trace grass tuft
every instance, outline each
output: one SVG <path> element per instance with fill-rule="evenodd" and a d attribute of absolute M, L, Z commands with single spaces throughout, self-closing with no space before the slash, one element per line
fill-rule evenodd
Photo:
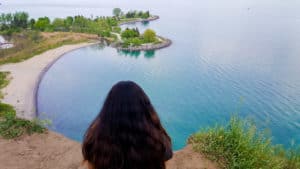
<path fill-rule="evenodd" d="M 41 133 L 42 133 L 47 130 L 46 129 L 44 124 L 43 126 L 44 121 L 38 120 L 36 119 L 32 121 L 27 120 L 19 118 L 16 117 L 16 112 L 14 108 L 10 105 L 6 104 L 0 102 L 0 135 L 1 137 L 9 139 L 18 137 L 24 134 Z M 8 73 L 6 72 L 0 72 L 0 89 L 6 86 L 9 82 L 7 78 Z"/>
<path fill-rule="evenodd" d="M 10 139 L 18 137 L 24 134 L 41 133 L 43 133 L 46 129 L 40 124 L 36 121 L 35 120 L 31 121 L 23 119 L 18 118 L 16 117 L 16 113 L 13 107 L 7 104 L 1 103 L 0 104 L 0 134 L 3 138 Z"/>
<path fill-rule="evenodd" d="M 191 136 L 189 141 L 193 146 L 194 150 L 202 153 L 212 160 L 217 161 L 221 168 L 232 169 L 300 169 L 300 153 L 299 148 L 295 149 L 293 148 L 286 150 L 280 145 L 273 145 L 271 142 L 271 137 L 264 132 L 258 131 L 254 123 L 250 119 L 243 120 L 236 117 L 232 117 L 229 123 L 225 126 L 218 126 L 201 131 Z"/>

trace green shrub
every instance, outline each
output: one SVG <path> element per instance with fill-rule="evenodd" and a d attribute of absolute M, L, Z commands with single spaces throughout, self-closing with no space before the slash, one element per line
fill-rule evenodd
<path fill-rule="evenodd" d="M 295 145 L 293 146 L 289 149 L 286 151 L 283 150 L 284 154 L 286 158 L 283 169 L 300 169 L 300 147 L 296 147 Z"/>
<path fill-rule="evenodd" d="M 131 29 L 127 28 L 121 33 L 121 37 L 125 39 L 128 38 L 132 38 L 141 36 L 140 35 L 139 30 L 137 28 L 133 29 L 135 28 Z"/>
<path fill-rule="evenodd" d="M 0 72 L 0 89 L 4 87 L 8 84 L 9 81 L 7 79 L 7 75 L 10 73 L 8 72 Z"/>
<path fill-rule="evenodd" d="M 46 129 L 42 126 L 42 122 L 38 120 L 28 121 L 30 120 L 21 119 L 16 117 L 16 113 L 13 107 L 9 105 L 2 103 L 0 103 L 0 135 L 1 137 L 9 139 L 18 137 L 24 134 L 41 133 L 43 133 Z"/>
<path fill-rule="evenodd" d="M 121 28 L 118 26 L 116 26 L 112 28 L 112 32 L 119 33 L 121 33 Z"/>
<path fill-rule="evenodd" d="M 248 119 L 246 120 L 242 120 L 234 116 L 225 127 L 219 126 L 201 131 L 191 136 L 188 142 L 192 144 L 195 151 L 203 153 L 209 158 L 218 162 L 222 168 L 235 169 L 300 169 L 300 155 L 299 151 L 291 150 L 285 150 L 280 146 L 271 144 L 271 138 L 263 132 L 257 130 L 255 124 Z"/>
<path fill-rule="evenodd" d="M 136 37 L 134 38 L 127 39 L 123 42 L 126 44 L 134 46 L 139 46 L 143 44 L 143 40 L 140 38 Z"/>
<path fill-rule="evenodd" d="M 156 32 L 154 30 L 148 29 L 143 33 L 143 38 L 145 43 L 151 43 L 156 41 Z"/>

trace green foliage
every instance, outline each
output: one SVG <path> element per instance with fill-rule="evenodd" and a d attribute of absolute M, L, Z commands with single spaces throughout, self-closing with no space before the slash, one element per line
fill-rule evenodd
<path fill-rule="evenodd" d="M 96 17 L 95 19 L 87 18 L 83 16 L 79 15 L 73 17 L 69 16 L 65 18 L 55 18 L 52 23 L 48 17 L 41 17 L 36 20 L 31 18 L 28 22 L 29 17 L 27 13 L 23 12 L 17 12 L 14 14 L 0 14 L 0 33 L 11 36 L 15 32 L 21 32 L 28 29 L 40 31 L 51 32 L 55 31 L 84 33 L 95 34 L 104 37 L 111 37 L 111 32 L 115 32 L 120 33 L 121 29 L 118 25 L 123 22 L 129 20 L 127 21 L 135 20 L 141 18 L 149 18 L 150 16 L 149 10 L 145 12 L 141 11 L 129 11 L 124 15 L 120 8 L 116 8 L 112 11 L 116 17 Z M 141 36 L 137 29 L 132 29 L 130 30 L 125 30 L 122 34 L 122 38 L 133 38 Z M 146 42 L 144 43 L 155 42 L 151 38 L 146 35 Z M 139 44 L 139 40 L 135 39 L 131 41 L 135 44 Z"/>
<path fill-rule="evenodd" d="M 139 17 L 144 18 L 142 19 L 146 19 L 150 17 L 150 15 L 149 11 L 144 12 L 146 13 L 141 12 L 140 14 L 139 12 Z"/>
<path fill-rule="evenodd" d="M 99 36 L 104 37 L 117 41 L 119 39 L 114 36 L 113 38 L 111 32 L 120 33 L 122 38 L 124 42 L 123 46 L 138 46 L 144 43 L 157 43 L 156 33 L 152 30 L 146 30 L 142 37 L 139 31 L 137 28 L 133 29 L 127 29 L 122 32 L 121 27 L 120 29 L 119 24 L 125 21 L 133 21 L 142 18 L 149 18 L 150 16 L 149 10 L 145 12 L 141 11 L 128 11 L 124 16 L 120 8 L 116 8 L 112 11 L 116 17 L 96 17 L 95 19 L 89 18 L 79 15 L 73 17 L 69 16 L 65 18 L 56 18 L 51 22 L 48 17 L 42 17 L 36 20 L 31 18 L 28 22 L 28 14 L 23 12 L 12 14 L 1 14 L 0 19 L 1 26 L 0 33 L 12 36 L 14 32 L 28 32 L 25 30 L 32 30 L 48 32 L 58 31 L 61 32 L 71 32 L 82 33 L 95 34 Z M 15 48 L 11 50 L 4 50 L 0 51 L 0 57 L 13 51 L 18 48 L 23 48 L 25 44 L 25 46 L 34 46 L 33 42 L 38 42 L 38 36 L 35 36 L 34 41 L 29 40 L 28 43 L 24 43 L 26 38 L 21 38 L 20 43 L 18 38 L 13 40 Z M 11 28 L 17 25 L 14 29 Z"/>
<path fill-rule="evenodd" d="M 146 43 L 155 43 L 158 41 L 156 37 L 156 33 L 152 30 L 151 29 L 147 29 L 143 34 L 142 37 L 140 34 L 138 29 L 136 28 L 131 29 L 127 28 L 121 33 L 121 36 L 123 40 L 122 47 L 135 46 L 139 46 Z"/>
<path fill-rule="evenodd" d="M 127 38 L 133 38 L 141 36 L 140 35 L 139 30 L 136 28 L 131 29 L 127 28 L 121 33 L 121 37 L 127 39 L 125 38 L 129 39 Z"/>
<path fill-rule="evenodd" d="M 118 22 L 116 18 L 107 17 L 106 19 L 106 23 L 107 21 L 108 25 L 113 26 L 117 26 L 118 24 Z"/>
<path fill-rule="evenodd" d="M 136 15 L 136 11 L 128 11 L 125 15 L 126 18 L 134 18 Z"/>
<path fill-rule="evenodd" d="M 121 13 L 122 12 L 120 8 L 114 8 L 113 11 L 113 15 L 117 17 L 119 17 Z"/>
<path fill-rule="evenodd" d="M 69 27 L 70 30 L 74 32 L 89 33 L 95 34 L 106 37 L 109 37 L 112 25 L 117 25 L 117 20 L 109 17 L 105 18 L 106 17 L 99 17 L 94 20 L 89 19 L 82 16 L 75 16 L 74 19 L 74 21 L 71 27 Z"/>
<path fill-rule="evenodd" d="M 116 26 L 112 28 L 112 32 L 119 33 L 121 33 L 121 28 L 118 26 Z"/>
<path fill-rule="evenodd" d="M 30 18 L 28 25 L 30 29 L 34 29 L 35 21 L 36 20 L 32 18 L 31 20 Z"/>
<path fill-rule="evenodd" d="M 65 20 L 61 18 L 55 18 L 52 23 L 53 29 L 56 31 L 67 31 L 66 24 Z"/>
<path fill-rule="evenodd" d="M 8 84 L 9 80 L 8 82 L 7 77 L 9 73 L 10 72 L 0 72 L 0 89 L 4 87 Z"/>
<path fill-rule="evenodd" d="M 73 17 L 69 16 L 63 21 L 65 22 L 65 26 L 68 28 L 70 28 L 73 24 L 74 20 Z"/>
<path fill-rule="evenodd" d="M 111 35 L 110 31 L 106 30 L 101 30 L 98 35 L 102 37 L 111 37 Z"/>
<path fill-rule="evenodd" d="M 130 38 L 125 40 L 123 43 L 124 43 L 123 46 L 123 47 L 134 46 L 139 46 L 143 44 L 143 39 L 142 39 L 139 37 L 133 37 L 135 38 Z"/>
<path fill-rule="evenodd" d="M 10 72 L 0 72 L 0 89 L 4 88 L 9 83 L 9 79 L 8 81 L 7 77 L 9 73 Z M 0 99 L 4 98 L 3 97 L 3 95 L 1 91 L 0 93 Z"/>
<path fill-rule="evenodd" d="M 147 43 L 151 43 L 156 41 L 156 32 L 154 30 L 148 29 L 143 33 L 144 42 Z"/>
<path fill-rule="evenodd" d="M 13 18 L 11 22 L 11 25 L 14 27 L 27 28 L 28 19 L 29 17 L 28 13 L 24 12 L 17 12 L 14 14 L 13 15 L 12 19 Z"/>
<path fill-rule="evenodd" d="M 0 30 L 2 33 L 3 34 L 9 35 L 13 33 L 13 32 L 17 32 L 21 29 L 27 28 L 28 24 L 28 17 L 29 17 L 27 13 L 25 12 L 17 12 L 13 14 L 10 13 L 6 14 L 2 13 L 0 16 Z"/>
<path fill-rule="evenodd" d="M 230 121 L 230 123 L 224 127 L 218 126 L 201 131 L 193 135 L 189 140 L 195 150 L 199 152 L 203 153 L 211 159 L 216 161 L 220 164 L 222 168 L 235 169 L 296 169 L 300 167 L 300 151 L 296 152 L 291 150 L 286 151 L 281 147 L 276 145 L 272 145 L 271 140 L 264 132 L 257 131 L 255 124 L 249 120 L 242 120 L 234 116 Z"/>
<path fill-rule="evenodd" d="M 9 139 L 18 137 L 24 134 L 41 133 L 45 131 L 46 130 L 41 124 L 38 120 L 31 121 L 23 119 L 17 118 L 16 115 L 15 111 L 12 106 L 6 104 L 0 103 L 0 136 Z"/>
<path fill-rule="evenodd" d="M 14 109 L 11 105 L 5 104 L 0 102 L 0 136 L 6 138 L 14 138 L 26 133 L 29 134 L 36 133 L 34 132 L 40 133 L 44 132 L 46 129 L 42 126 L 43 121 L 38 120 L 30 121 L 22 119 L 16 117 L 16 113 Z M 8 83 L 7 76 L 8 72 L 0 72 L 0 89 L 7 85 Z"/>
<path fill-rule="evenodd" d="M 34 27 L 36 29 L 42 31 L 49 30 L 50 28 L 51 23 L 50 25 L 50 19 L 47 17 L 40 17 L 42 18 L 37 18 L 39 19 L 35 22 Z"/>
<path fill-rule="evenodd" d="M 144 12 L 142 11 L 128 11 L 125 15 L 126 18 L 141 18 L 146 19 L 150 17 L 151 16 L 149 11 Z"/>
<path fill-rule="evenodd" d="M 28 13 L 24 12 L 17 12 L 13 14 L 10 13 L 6 14 L 2 13 L 0 16 L 0 21 L 1 27 L 5 27 L 14 28 L 25 28 L 27 27 L 28 19 Z"/>

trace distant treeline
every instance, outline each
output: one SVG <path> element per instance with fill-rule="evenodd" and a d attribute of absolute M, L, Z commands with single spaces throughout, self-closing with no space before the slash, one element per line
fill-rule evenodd
<path fill-rule="evenodd" d="M 87 18 L 83 16 L 78 15 L 73 17 L 69 16 L 65 18 L 56 18 L 52 21 L 47 17 L 41 17 L 37 19 L 29 19 L 29 15 L 25 12 L 17 12 L 13 14 L 9 13 L 0 15 L 0 30 L 2 34 L 10 34 L 14 32 L 18 32 L 23 29 L 27 29 L 43 31 L 51 32 L 54 31 L 62 31 L 67 32 L 71 31 L 73 32 L 88 33 L 97 34 L 100 36 L 106 36 L 104 37 L 110 36 L 110 32 L 112 31 L 112 27 L 118 27 L 118 20 L 114 17 L 96 17 L 95 19 Z"/>
<path fill-rule="evenodd" d="M 127 18 L 135 18 L 139 17 L 145 19 L 150 17 L 150 15 L 149 11 L 144 12 L 142 11 L 130 11 L 126 13 L 125 16 Z"/>
<path fill-rule="evenodd" d="M 113 15 L 120 18 L 140 18 L 145 19 L 150 17 L 151 16 L 149 11 L 145 11 L 147 12 L 133 10 L 132 12 L 132 10 L 127 12 L 128 13 L 124 13 L 120 8 L 114 8 L 113 11 Z"/>
<path fill-rule="evenodd" d="M 0 16 L 0 34 L 10 35 L 15 32 L 19 32 L 25 29 L 43 31 L 50 32 L 57 31 L 70 32 L 89 33 L 96 34 L 103 37 L 109 37 L 111 36 L 110 32 L 117 30 L 121 30 L 119 29 L 118 24 L 122 19 L 143 18 L 149 18 L 150 16 L 149 10 L 145 12 L 139 11 L 130 11 L 125 14 L 119 8 L 115 8 L 113 11 L 114 16 L 104 16 L 92 18 L 88 18 L 80 15 L 74 16 L 69 16 L 65 18 L 55 18 L 52 22 L 48 16 L 37 18 L 39 19 L 34 19 L 29 17 L 28 13 L 24 12 L 9 13 L 5 14 L 3 12 Z"/>

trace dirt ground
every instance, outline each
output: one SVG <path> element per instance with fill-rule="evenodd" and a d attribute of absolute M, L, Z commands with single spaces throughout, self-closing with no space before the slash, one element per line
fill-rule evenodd
<path fill-rule="evenodd" d="M 29 136 L 23 136 L 17 139 L 11 140 L 7 140 L 0 138 L 0 169 L 85 169 L 85 167 L 81 165 L 82 158 L 81 153 L 80 143 L 70 140 L 59 134 L 53 132 L 49 132 L 45 134 L 36 134 Z M 191 146 L 187 146 L 187 147 L 175 153 L 173 158 L 167 162 L 167 169 L 216 169 L 216 165 L 202 156 L 201 154 L 193 152 Z"/>

